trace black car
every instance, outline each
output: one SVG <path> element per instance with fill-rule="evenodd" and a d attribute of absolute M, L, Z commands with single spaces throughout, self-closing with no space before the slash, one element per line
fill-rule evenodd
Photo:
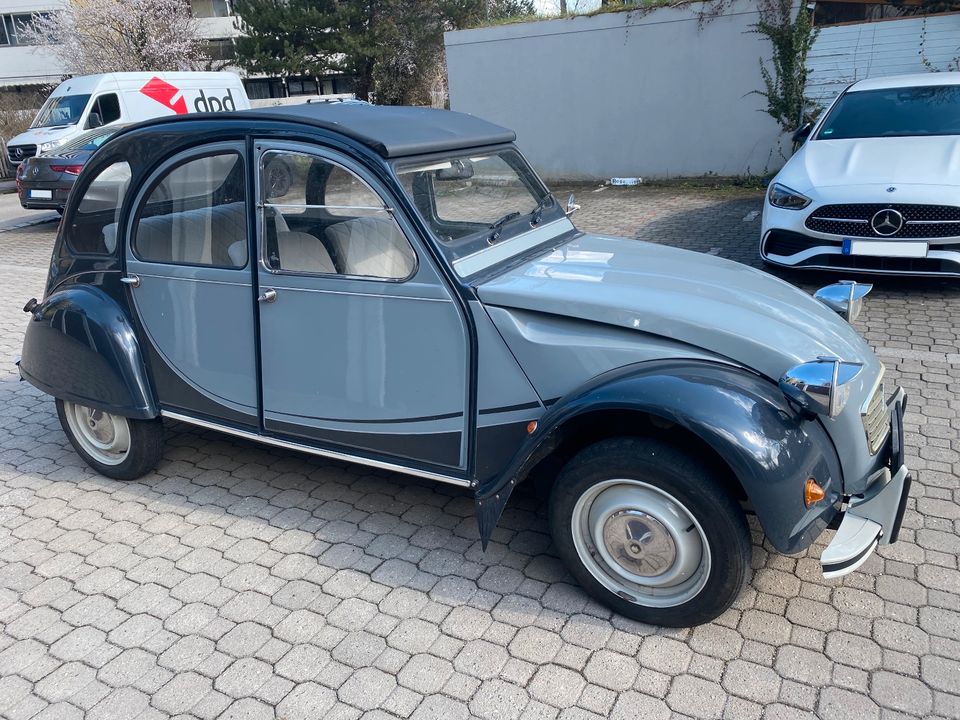
<path fill-rule="evenodd" d="M 22 207 L 30 209 L 51 209 L 62 210 L 77 177 L 88 159 L 103 143 L 124 126 L 115 124 L 108 127 L 101 127 L 88 131 L 50 152 L 24 160 L 18 167 L 16 177 L 18 194 Z"/>

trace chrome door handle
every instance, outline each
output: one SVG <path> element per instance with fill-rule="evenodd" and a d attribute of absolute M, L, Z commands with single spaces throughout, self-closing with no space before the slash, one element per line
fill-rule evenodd
<path fill-rule="evenodd" d="M 134 288 L 139 287 L 141 283 L 140 277 L 134 274 L 132 274 L 127 276 L 121 277 L 121 282 L 130 286 Z"/>
<path fill-rule="evenodd" d="M 277 298 L 277 294 L 276 290 L 272 289 L 266 289 L 262 294 L 258 296 L 258 302 L 265 303 L 270 303 L 275 302 Z"/>

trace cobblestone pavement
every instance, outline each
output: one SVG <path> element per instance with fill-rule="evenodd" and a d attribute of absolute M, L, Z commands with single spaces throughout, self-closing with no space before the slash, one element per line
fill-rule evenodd
<path fill-rule="evenodd" d="M 575 587 L 553 554 L 538 499 L 522 493 L 513 499 L 487 553 L 479 551 L 469 495 L 460 490 L 270 449 L 170 424 L 165 459 L 157 472 L 130 484 L 95 476 L 70 449 L 55 417 L 53 402 L 17 379 L 11 361 L 19 352 L 23 327 L 22 302 L 41 291 L 53 231 L 50 225 L 0 235 L 0 713 L 11 720 L 226 718 L 233 720 L 320 718 L 614 718 L 835 718 L 960 717 L 960 490 L 957 314 L 960 296 L 955 282 L 879 280 L 858 325 L 883 356 L 891 380 L 903 384 L 912 398 L 907 431 L 909 464 L 919 472 L 899 544 L 881 549 L 861 570 L 839 581 L 823 581 L 816 560 L 823 543 L 801 556 L 776 555 L 755 536 L 753 581 L 734 607 L 711 625 L 679 631 L 646 626 L 612 616 Z M 580 188 L 581 227 L 673 244 L 754 263 L 758 220 L 743 220 L 761 204 L 758 195 L 670 190 Z M 810 288 L 822 278 L 799 277 Z"/>

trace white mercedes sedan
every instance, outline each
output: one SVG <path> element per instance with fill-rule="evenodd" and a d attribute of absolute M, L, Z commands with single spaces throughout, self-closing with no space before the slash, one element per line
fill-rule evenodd
<path fill-rule="evenodd" d="M 793 138 L 803 144 L 770 183 L 763 209 L 760 251 L 763 259 L 770 264 L 798 268 L 838 269 L 883 274 L 960 276 L 960 72 L 942 72 L 861 80 L 845 89 L 815 123 L 801 128 Z"/>

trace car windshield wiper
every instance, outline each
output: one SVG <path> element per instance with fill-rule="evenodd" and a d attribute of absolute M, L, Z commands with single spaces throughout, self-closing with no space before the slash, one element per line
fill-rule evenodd
<path fill-rule="evenodd" d="M 551 193 L 546 193 L 531 212 L 532 218 L 531 216 L 530 224 L 533 228 L 541 222 L 543 210 L 553 205 L 555 201 Z"/>
<path fill-rule="evenodd" d="M 492 223 L 491 223 L 490 228 L 492 231 L 487 240 L 489 244 L 493 244 L 499 240 L 501 234 L 502 226 L 506 223 L 521 216 L 521 212 L 515 211 L 506 214 Z"/>

